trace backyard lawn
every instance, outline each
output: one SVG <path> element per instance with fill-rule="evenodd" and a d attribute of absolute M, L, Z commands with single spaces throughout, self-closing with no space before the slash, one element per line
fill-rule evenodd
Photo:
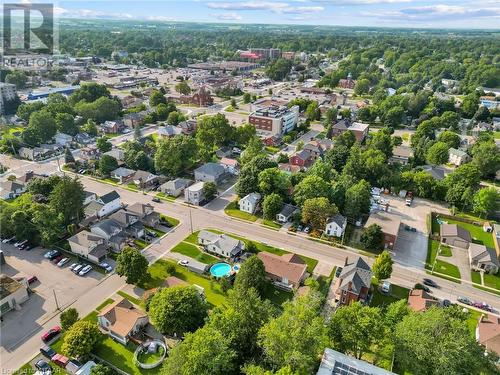
<path fill-rule="evenodd" d="M 440 243 L 435 240 L 428 240 L 428 250 L 427 255 L 426 264 L 425 268 L 429 271 L 433 269 L 434 264 L 434 272 L 460 279 L 461 277 L 458 267 L 454 265 L 439 259 L 436 260 L 436 258 Z M 441 254 L 439 255 L 446 256 L 451 256 L 451 249 L 446 246 L 442 246 Z M 448 280 L 460 283 L 460 281 L 437 274 L 436 276 L 444 278 Z"/>
<path fill-rule="evenodd" d="M 171 251 L 175 253 L 179 253 L 196 260 L 202 263 L 208 264 L 217 263 L 218 259 L 200 250 L 196 245 L 186 242 L 181 242 L 172 249 Z"/>
<path fill-rule="evenodd" d="M 249 221 L 254 222 L 258 219 L 258 217 L 249 213 L 241 211 L 239 209 L 237 201 L 232 201 L 234 202 L 231 202 L 225 207 L 224 212 L 229 216 Z"/>

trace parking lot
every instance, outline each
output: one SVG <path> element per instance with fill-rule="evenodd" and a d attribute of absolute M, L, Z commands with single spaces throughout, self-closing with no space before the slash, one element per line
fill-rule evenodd
<path fill-rule="evenodd" d="M 397 197 L 389 197 L 390 212 L 400 215 L 402 224 L 400 228 L 395 248 L 392 254 L 395 261 L 403 265 L 424 269 L 427 253 L 428 234 L 427 229 L 427 216 L 431 211 L 442 212 L 448 212 L 448 210 L 437 203 L 417 198 L 414 199 L 410 207 L 406 206 L 404 199 Z M 416 231 L 406 230 L 405 226 L 415 228 Z"/>
<path fill-rule="evenodd" d="M 76 275 L 69 270 L 70 262 L 61 268 L 44 258 L 44 254 L 47 250 L 39 247 L 28 251 L 22 251 L 9 244 L 2 244 L 1 245 L 7 263 L 2 266 L 2 273 L 12 276 L 35 276 L 39 279 L 30 285 L 33 291 L 28 301 L 22 304 L 20 309 L 7 312 L 3 317 L 1 329 L 2 333 L 0 339 L 2 349 L 9 351 L 14 349 L 27 338 L 35 334 L 40 334 L 40 326 L 55 314 L 58 307 L 63 308 L 71 304 L 81 295 L 98 284 L 105 275 L 93 270 L 83 277 Z"/>

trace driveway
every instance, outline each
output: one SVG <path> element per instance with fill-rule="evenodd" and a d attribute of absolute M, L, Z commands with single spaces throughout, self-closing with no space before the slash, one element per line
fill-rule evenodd
<path fill-rule="evenodd" d="M 37 248 L 27 251 L 21 251 L 11 245 L 1 244 L 6 260 L 6 264 L 2 266 L 2 272 L 10 276 L 21 275 L 28 276 L 35 275 L 40 280 L 31 285 L 33 292 L 28 301 L 22 304 L 20 310 L 14 310 L 7 313 L 3 316 L 1 340 L 1 346 L 9 351 L 16 347 L 22 340 L 40 330 L 41 326 L 57 312 L 57 305 L 61 308 L 65 308 L 79 298 L 84 293 L 98 285 L 104 276 L 96 271 L 92 271 L 84 277 L 77 276 L 68 269 L 69 264 L 60 269 L 42 256 L 47 249 Z"/>

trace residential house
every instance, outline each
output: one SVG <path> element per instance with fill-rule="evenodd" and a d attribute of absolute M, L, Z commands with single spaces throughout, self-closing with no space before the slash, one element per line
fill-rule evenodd
<path fill-rule="evenodd" d="M 442 180 L 452 171 L 441 166 L 437 166 L 425 165 L 421 167 L 423 171 L 424 171 L 430 174 L 434 179 L 438 180 Z"/>
<path fill-rule="evenodd" d="M 137 170 L 134 174 L 132 178 L 133 182 L 140 188 L 142 189 L 154 187 L 158 182 L 158 176 L 150 172 L 141 170 Z"/>
<path fill-rule="evenodd" d="M 500 356 L 500 318 L 496 316 L 492 315 L 487 315 L 481 314 L 475 333 L 476 339 L 480 344 L 484 346 L 487 351 L 493 352 Z"/>
<path fill-rule="evenodd" d="M 21 147 L 18 151 L 20 157 L 26 159 L 33 161 L 35 161 L 41 159 L 44 155 L 46 150 L 41 149 L 43 148 L 36 147 L 32 148 L 26 147 Z"/>
<path fill-rule="evenodd" d="M 210 253 L 226 258 L 234 258 L 240 254 L 244 250 L 245 246 L 243 242 L 225 234 L 219 234 L 215 233 L 205 230 L 201 230 L 198 235 L 198 244 L 203 245 L 204 250 Z"/>
<path fill-rule="evenodd" d="M 1 182 L 0 183 L 0 195 L 2 199 L 10 199 L 18 197 L 20 195 L 26 191 L 26 185 L 17 180 L 12 181 L 8 180 Z"/>
<path fill-rule="evenodd" d="M 93 142 L 94 141 L 94 137 L 90 136 L 89 134 L 85 132 L 81 132 L 81 133 L 76 134 L 74 138 L 75 142 L 80 145 L 87 145 Z"/>
<path fill-rule="evenodd" d="M 304 149 L 294 152 L 289 158 L 289 164 L 293 165 L 298 166 L 303 169 L 308 167 L 312 165 L 314 160 L 310 152 Z"/>
<path fill-rule="evenodd" d="M 392 155 L 389 159 L 389 163 L 392 164 L 398 163 L 402 165 L 407 165 L 409 162 L 410 158 L 413 158 L 414 154 L 414 152 L 412 148 L 407 146 L 394 146 L 392 151 Z"/>
<path fill-rule="evenodd" d="M 104 153 L 103 155 L 107 155 L 113 157 L 117 160 L 118 164 L 119 165 L 123 164 L 125 160 L 125 153 L 122 149 L 118 148 L 115 148 L 111 150 Z"/>
<path fill-rule="evenodd" d="M 221 159 L 225 157 L 232 157 L 233 153 L 233 148 L 228 146 L 223 146 L 216 150 L 216 154 L 217 158 Z"/>
<path fill-rule="evenodd" d="M 248 194 L 246 196 L 240 199 L 238 203 L 240 211 L 246 212 L 252 214 L 253 214 L 258 210 L 259 204 L 262 198 L 260 194 L 256 192 Z"/>
<path fill-rule="evenodd" d="M 103 133 L 108 134 L 114 134 L 118 133 L 120 128 L 120 124 L 116 121 L 106 121 L 100 125 L 100 127 Z"/>
<path fill-rule="evenodd" d="M 459 166 L 469 161 L 470 160 L 470 156 L 465 152 L 454 148 L 450 148 L 449 151 L 449 163 L 456 165 L 454 166 Z"/>
<path fill-rule="evenodd" d="M 178 127 L 180 127 L 182 131 L 182 133 L 186 135 L 190 135 L 194 133 L 196 130 L 197 125 L 197 121 L 195 120 L 186 120 L 188 121 L 183 121 L 178 124 Z"/>
<path fill-rule="evenodd" d="M 194 170 L 195 181 L 212 182 L 218 184 L 222 182 L 227 176 L 227 173 L 225 169 L 222 165 L 217 163 L 209 162 Z"/>
<path fill-rule="evenodd" d="M 357 122 L 351 122 L 345 119 L 338 122 L 332 126 L 332 136 L 338 136 L 346 131 L 350 131 L 354 134 L 357 141 L 361 142 L 365 139 L 368 134 L 369 128 L 369 124 Z"/>
<path fill-rule="evenodd" d="M 149 322 L 147 314 L 135 307 L 132 303 L 127 300 L 122 298 L 111 304 L 103 308 L 97 317 L 99 325 L 103 330 L 107 331 L 111 338 L 125 345 L 126 345 L 132 336 L 140 332 Z"/>
<path fill-rule="evenodd" d="M 111 172 L 110 175 L 113 178 L 118 180 L 122 184 L 132 180 L 133 177 L 136 172 L 134 170 L 123 167 L 119 167 Z"/>
<path fill-rule="evenodd" d="M 151 204 L 147 203 L 146 204 L 137 202 L 128 206 L 125 210 L 138 216 L 141 223 L 147 226 L 155 228 L 159 226 L 160 218 L 160 214 L 154 211 L 154 207 Z"/>
<path fill-rule="evenodd" d="M 13 309 L 19 309 L 21 304 L 28 300 L 29 296 L 28 291 L 28 284 L 25 278 L 16 279 L 11 277 L 4 274 L 0 274 L 0 316 Z"/>
<path fill-rule="evenodd" d="M 139 221 L 139 216 L 131 212 L 121 209 L 111 215 L 110 215 L 109 219 L 116 221 L 124 230 L 127 234 L 135 238 L 140 238 L 144 237 L 144 225 Z"/>
<path fill-rule="evenodd" d="M 313 161 L 317 160 L 319 158 L 323 158 L 326 153 L 332 146 L 332 141 L 328 139 L 325 139 L 321 140 L 312 140 L 305 144 L 303 148 L 303 150 L 304 150 L 309 153 L 310 157 Z"/>
<path fill-rule="evenodd" d="M 345 217 L 340 214 L 336 214 L 328 219 L 326 224 L 324 233 L 329 236 L 341 237 L 344 233 L 345 230 L 347 226 L 347 221 L 346 217 Z"/>
<path fill-rule="evenodd" d="M 321 363 L 317 372 L 316 375 L 353 375 L 357 374 L 362 375 L 396 375 L 395 373 L 391 372 L 360 359 L 355 358 L 329 348 L 325 348 Z"/>
<path fill-rule="evenodd" d="M 108 247 L 105 238 L 104 238 L 89 231 L 85 230 L 74 235 L 68 239 L 69 244 L 72 252 L 86 258 L 95 263 L 99 263 L 103 261 L 106 257 L 108 251 Z"/>
<path fill-rule="evenodd" d="M 275 286 L 288 290 L 292 290 L 297 289 L 306 277 L 307 273 L 307 266 L 303 260 L 296 254 L 285 254 L 281 256 L 263 251 L 257 254 L 257 256 L 264 264 L 266 276 Z"/>
<path fill-rule="evenodd" d="M 186 187 L 184 191 L 185 201 L 191 204 L 195 205 L 199 205 L 205 200 L 204 193 L 204 182 L 199 181 L 201 182 L 194 183 L 193 185 Z"/>
<path fill-rule="evenodd" d="M 120 195 L 114 190 L 102 196 L 96 201 L 103 205 L 99 211 L 97 215 L 98 217 L 102 217 L 107 215 L 117 210 L 121 207 Z"/>
<path fill-rule="evenodd" d="M 353 262 L 348 264 L 348 259 L 346 259 L 340 275 L 336 278 L 334 286 L 335 294 L 335 301 L 342 305 L 346 305 L 358 301 L 363 302 L 367 299 L 371 286 L 372 273 L 371 269 L 365 261 L 360 256 Z"/>
<path fill-rule="evenodd" d="M 423 290 L 419 289 L 413 289 L 409 291 L 408 302 L 408 307 L 416 312 L 422 312 L 428 309 L 433 306 L 439 306 L 439 301 Z"/>
<path fill-rule="evenodd" d="M 276 220 L 281 223 L 285 223 L 290 221 L 292 220 L 294 215 L 300 212 L 299 208 L 290 204 L 285 203 L 282 208 L 280 212 L 276 215 Z"/>
<path fill-rule="evenodd" d="M 380 226 L 384 235 L 384 248 L 389 249 L 394 249 L 397 240 L 400 227 L 401 223 L 401 216 L 383 211 L 376 211 L 371 213 L 365 225 L 365 229 L 366 228 L 373 224 L 376 224 Z"/>
<path fill-rule="evenodd" d="M 440 229 L 440 235 L 442 243 L 450 246 L 459 247 L 464 249 L 468 248 L 471 241 L 471 236 L 468 230 L 456 224 L 441 224 Z"/>
<path fill-rule="evenodd" d="M 124 232 L 123 228 L 117 221 L 110 219 L 105 219 L 93 225 L 90 229 L 91 232 L 101 237 L 105 238 L 108 244 L 112 249 L 113 251 L 118 252 L 122 250 L 125 245 L 126 235 Z"/>
<path fill-rule="evenodd" d="M 468 249 L 469 257 L 469 262 L 471 270 L 479 271 L 483 271 L 487 273 L 496 274 L 500 267 L 500 265 L 495 249 L 489 248 L 482 244 L 477 244 L 471 242 Z"/>
<path fill-rule="evenodd" d="M 171 125 L 165 125 L 167 126 L 160 127 L 158 128 L 157 133 L 160 138 L 168 138 L 183 134 L 182 133 L 182 129 L 179 127 Z"/>
<path fill-rule="evenodd" d="M 134 113 L 136 112 L 132 113 L 129 113 L 124 115 L 123 120 L 125 126 L 130 128 L 134 128 L 139 125 L 139 126 L 143 124 L 146 114 L 143 112 Z"/>
<path fill-rule="evenodd" d="M 85 206 L 89 204 L 91 202 L 97 200 L 97 196 L 95 193 L 88 191 L 84 190 L 84 198 L 83 205 Z"/>
<path fill-rule="evenodd" d="M 239 173 L 239 163 L 236 159 L 232 158 L 224 157 L 219 161 L 220 165 L 222 165 L 226 172 L 233 175 L 238 175 Z"/>
<path fill-rule="evenodd" d="M 192 182 L 191 180 L 182 178 L 176 178 L 176 179 L 168 181 L 160 186 L 160 191 L 165 194 L 170 196 L 177 197 L 181 195 L 182 193 Z"/>
<path fill-rule="evenodd" d="M 80 153 L 80 158 L 84 160 L 94 160 L 98 159 L 100 154 L 99 149 L 95 146 L 91 145 L 86 147 L 81 148 Z"/>
<path fill-rule="evenodd" d="M 64 146 L 68 146 L 72 143 L 73 139 L 73 136 L 63 133 L 58 132 L 54 137 L 55 141 L 55 143 Z"/>

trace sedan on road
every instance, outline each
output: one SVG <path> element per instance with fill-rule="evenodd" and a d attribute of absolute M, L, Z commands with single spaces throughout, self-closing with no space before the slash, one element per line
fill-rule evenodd
<path fill-rule="evenodd" d="M 424 278 L 423 281 L 424 284 L 429 286 L 432 287 L 437 288 L 438 286 L 438 284 L 434 281 L 432 279 Z"/>
<path fill-rule="evenodd" d="M 482 310 L 489 311 L 487 312 L 492 312 L 493 310 L 493 308 L 489 305 L 487 303 L 481 302 L 475 302 L 474 301 L 473 306 Z"/>
<path fill-rule="evenodd" d="M 189 262 L 187 261 L 189 260 L 182 259 L 184 260 L 179 260 L 178 263 L 178 265 L 185 266 L 187 266 Z"/>
<path fill-rule="evenodd" d="M 458 298 L 457 296 L 457 301 L 469 306 L 473 304 L 473 302 L 468 298 L 463 296 L 459 296 Z"/>
<path fill-rule="evenodd" d="M 41 338 L 43 342 L 47 342 L 51 340 L 55 337 L 61 333 L 61 329 L 59 326 L 55 326 L 46 332 L 41 336 Z"/>

